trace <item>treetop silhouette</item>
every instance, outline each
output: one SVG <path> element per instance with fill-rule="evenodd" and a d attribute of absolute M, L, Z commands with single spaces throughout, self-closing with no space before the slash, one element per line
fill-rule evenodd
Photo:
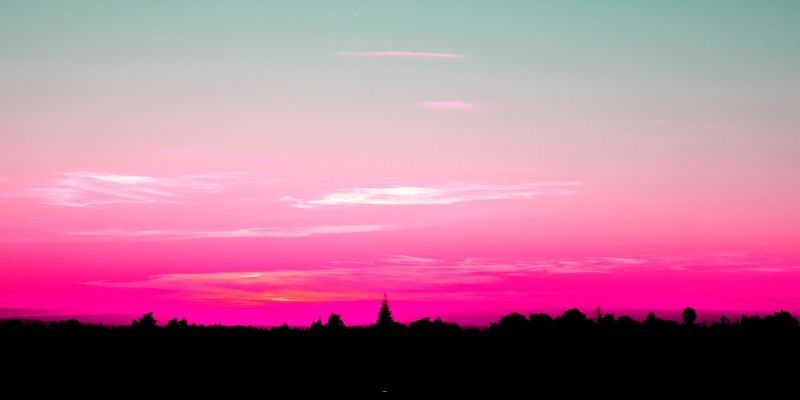
<path fill-rule="evenodd" d="M 154 317 L 153 312 L 149 312 L 144 314 L 141 318 L 132 322 L 132 328 L 147 330 L 157 328 L 157 321 Z"/>
<path fill-rule="evenodd" d="M 378 327 L 386 328 L 393 327 L 395 324 L 386 294 L 384 295 L 378 315 L 377 324 Z"/>
<path fill-rule="evenodd" d="M 686 307 L 682 312 L 682 318 L 684 322 L 685 325 L 690 326 L 694 325 L 695 322 L 697 318 L 697 314 L 695 310 L 690 307 Z"/>
<path fill-rule="evenodd" d="M 547 339 L 589 337 L 745 337 L 791 337 L 800 339 L 800 322 L 787 311 L 780 311 L 764 317 L 744 315 L 734 321 L 725 316 L 712 323 L 697 323 L 697 311 L 688 306 L 681 314 L 682 322 L 661 319 L 651 312 L 640 322 L 624 315 L 618 317 L 598 311 L 595 318 L 590 318 L 578 309 L 569 309 L 556 318 L 544 313 L 533 313 L 526 316 L 520 313 L 510 313 L 484 328 L 465 328 L 456 324 L 426 317 L 405 325 L 394 320 L 388 299 L 384 294 L 378 313 L 376 324 L 369 326 L 347 326 L 341 316 L 335 313 L 330 314 L 324 324 L 321 316 L 308 327 L 291 327 L 286 324 L 270 328 L 235 326 L 189 324 L 185 319 L 172 318 L 164 327 L 159 327 L 153 312 L 146 313 L 126 327 L 83 324 L 75 319 L 47 323 L 39 321 L 0 320 L 0 336 L 112 336 L 116 335 L 177 336 L 260 336 L 283 337 L 326 336 L 366 338 L 385 335 L 392 336 L 427 337 L 440 336 L 474 338 L 485 337 L 543 338 Z"/>

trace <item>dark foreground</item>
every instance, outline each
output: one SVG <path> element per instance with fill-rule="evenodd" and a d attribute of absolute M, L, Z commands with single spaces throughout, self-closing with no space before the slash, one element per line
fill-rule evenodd
<path fill-rule="evenodd" d="M 22 388 L 28 394 L 68 397 L 92 395 L 116 396 L 243 398 L 290 398 L 358 396 L 395 398 L 456 397 L 505 398 L 622 397 L 755 396 L 759 398 L 794 397 L 797 393 L 800 333 L 797 321 L 787 313 L 777 313 L 771 317 L 701 325 L 689 320 L 681 323 L 653 319 L 641 322 L 619 318 L 590 318 L 573 313 L 554 319 L 540 315 L 510 315 L 485 330 L 466 329 L 439 321 L 422 320 L 408 326 L 390 322 L 363 328 L 347 328 L 334 321 L 302 329 L 283 327 L 268 329 L 190 325 L 177 320 L 166 327 L 152 325 L 144 318 L 131 326 L 111 328 L 68 322 L 46 324 L 15 321 L 0 322 L 0 347 L 4 369 L 0 378 L 4 392 Z"/>

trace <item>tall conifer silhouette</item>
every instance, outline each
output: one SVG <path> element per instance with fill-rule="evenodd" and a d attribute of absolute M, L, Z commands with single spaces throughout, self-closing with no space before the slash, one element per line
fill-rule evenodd
<path fill-rule="evenodd" d="M 378 317 L 377 325 L 383 327 L 390 327 L 396 323 L 393 319 L 388 300 L 388 299 L 385 293 L 384 295 Z"/>

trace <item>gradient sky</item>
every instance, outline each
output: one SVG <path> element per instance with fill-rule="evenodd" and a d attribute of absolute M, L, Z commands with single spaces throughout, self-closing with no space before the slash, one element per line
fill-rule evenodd
<path fill-rule="evenodd" d="M 350 324 L 373 322 L 381 296 L 386 292 L 400 321 L 429 316 L 480 325 L 510 310 L 557 312 L 570 307 L 636 313 L 655 309 L 667 316 L 691 304 L 704 314 L 800 310 L 800 1 L 393 1 L 282 2 L 272 1 L 4 1 L 0 3 L 0 317 L 77 318 L 115 323 L 152 310 L 157 318 L 186 317 L 193 322 L 260 325 L 305 324 L 336 311 Z"/>

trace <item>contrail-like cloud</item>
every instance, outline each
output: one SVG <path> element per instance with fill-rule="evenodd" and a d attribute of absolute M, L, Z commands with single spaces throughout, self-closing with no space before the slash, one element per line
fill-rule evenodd
<path fill-rule="evenodd" d="M 126 175 L 88 171 L 73 171 L 60 174 L 58 178 L 39 182 L 9 194 L 10 197 L 30 198 L 40 203 L 53 206 L 86 208 L 114 204 L 179 204 L 192 196 L 199 194 L 214 194 L 221 193 L 234 184 L 247 182 L 263 184 L 273 183 L 275 179 L 265 178 L 242 172 L 219 172 L 165 176 Z"/>
<path fill-rule="evenodd" d="M 507 185 L 493 185 L 470 183 L 458 183 L 433 186 L 401 186 L 379 187 L 364 187 L 348 189 L 325 194 L 317 198 L 297 201 L 294 207 L 301 208 L 310 208 L 330 206 L 379 205 L 386 206 L 445 205 L 473 201 L 525 199 L 547 196 L 567 196 L 575 193 L 581 182 L 567 181 L 555 181 L 551 182 L 537 182 Z"/>
<path fill-rule="evenodd" d="M 467 58 L 465 54 L 448 52 L 432 52 L 410 51 L 342 51 L 335 53 L 340 56 L 351 57 L 374 58 L 405 58 L 428 59 L 442 59 L 459 60 Z"/>
<path fill-rule="evenodd" d="M 467 111 L 474 110 L 480 108 L 479 104 L 464 101 L 456 100 L 451 101 L 431 101 L 420 103 L 422 107 L 434 110 L 456 110 Z"/>
<path fill-rule="evenodd" d="M 387 229 L 388 227 L 380 225 L 333 225 L 329 226 L 319 226 L 288 228 L 274 228 L 270 227 L 260 228 L 243 228 L 223 230 L 166 230 L 162 229 L 142 230 L 132 230 L 118 229 L 69 232 L 67 235 L 88 238 L 98 238 L 103 240 L 116 239 L 189 239 L 216 238 L 300 238 L 325 235 L 347 234 L 377 232 Z"/>

